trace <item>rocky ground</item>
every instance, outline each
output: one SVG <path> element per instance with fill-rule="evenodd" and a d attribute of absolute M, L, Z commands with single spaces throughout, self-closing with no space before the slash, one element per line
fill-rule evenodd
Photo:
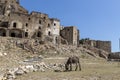
<path fill-rule="evenodd" d="M 14 38 L 16 39 L 10 38 L 0 38 L 0 67 L 0 80 L 120 80 L 119 76 L 120 70 L 120 63 L 118 62 L 109 62 L 105 59 L 107 54 L 106 52 L 95 48 L 83 46 L 76 47 L 74 46 L 58 45 L 54 45 L 50 43 L 45 44 L 41 43 L 40 42 L 35 40 L 22 39 Z M 80 61 L 82 66 L 82 71 L 76 71 L 64 72 L 64 64 L 69 56 L 73 56 L 74 55 L 78 55 L 76 56 L 80 57 Z"/>
<path fill-rule="evenodd" d="M 62 71 L 60 72 L 56 72 L 55 73 L 54 68 L 50 70 L 46 69 L 45 72 L 34 72 L 22 75 L 23 76 L 18 76 L 16 80 L 27 80 L 25 79 L 32 80 L 120 80 L 120 63 L 116 62 L 108 62 L 105 60 L 101 59 L 97 60 L 99 59 L 90 59 L 92 60 L 85 59 L 81 59 L 82 71 L 74 71 L 66 72 Z M 66 58 L 62 58 L 64 57 L 60 58 L 52 58 L 46 59 L 44 60 L 46 64 L 47 65 L 54 64 L 60 62 L 58 63 L 63 64 L 66 60 Z M 55 69 L 57 69 L 56 67 Z"/>

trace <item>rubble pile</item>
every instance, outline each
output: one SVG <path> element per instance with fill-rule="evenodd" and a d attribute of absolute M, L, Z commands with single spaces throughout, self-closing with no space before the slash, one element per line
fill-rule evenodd
<path fill-rule="evenodd" d="M 94 55 L 107 59 L 107 57 L 109 53 L 101 49 L 96 48 L 91 46 L 88 46 L 84 45 L 83 47 L 88 50 L 92 51 L 94 54 Z"/>
<path fill-rule="evenodd" d="M 30 72 L 34 72 L 39 71 L 44 72 L 45 71 L 44 68 L 47 68 L 44 62 L 39 63 L 41 64 L 28 65 L 20 66 L 16 68 L 9 69 L 5 69 L 7 70 L 3 73 L 2 74 L 0 78 L 0 80 L 14 80 L 17 76 L 29 73 Z"/>
<path fill-rule="evenodd" d="M 19 49 L 18 52 L 20 49 L 20 52 L 17 53 L 21 53 L 21 51 L 25 51 L 23 52 L 29 53 L 36 54 L 40 55 L 53 56 L 59 55 L 60 56 L 76 55 L 80 56 L 86 54 L 86 53 L 91 56 L 96 57 L 98 57 L 107 58 L 108 52 L 106 52 L 103 50 L 89 46 L 82 46 L 82 45 L 78 47 L 69 45 L 64 45 L 58 44 L 60 45 L 54 45 L 51 43 L 47 43 L 41 44 L 41 42 L 40 41 L 36 39 L 37 40 L 33 39 L 27 39 L 11 38 L 1 38 L 0 42 L 3 44 L 0 44 L 0 52 L 5 53 L 9 53 L 11 50 L 11 52 L 15 50 Z M 1 53 L 0 55 L 2 55 Z"/>
<path fill-rule="evenodd" d="M 20 62 L 18 62 L 19 64 L 19 66 L 9 68 L 5 68 L 7 69 L 3 71 L 5 72 L 2 72 L 0 76 L 0 80 L 13 80 L 17 78 L 17 76 L 19 76 L 32 72 L 44 72 L 48 70 L 55 71 L 56 72 L 60 72 L 64 71 L 64 64 L 60 64 L 56 63 L 52 64 L 54 63 L 50 64 L 45 64 L 44 60 L 43 62 L 44 57 L 40 55 L 40 56 L 35 57 L 37 56 L 35 56 Z"/>

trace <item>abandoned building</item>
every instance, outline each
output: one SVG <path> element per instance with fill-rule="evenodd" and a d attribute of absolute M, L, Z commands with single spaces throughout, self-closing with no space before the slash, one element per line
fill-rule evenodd
<path fill-rule="evenodd" d="M 80 33 L 78 29 L 74 26 L 66 26 L 68 27 L 61 26 L 60 20 L 55 18 L 50 18 L 48 15 L 48 14 L 43 13 L 34 11 L 30 12 L 20 5 L 20 4 L 19 0 L 0 0 L 0 36 L 5 37 L 12 37 L 28 39 L 36 39 L 40 41 L 51 42 L 54 44 L 65 44 L 79 46 L 79 39 Z M 92 40 L 85 39 L 84 41 L 83 39 L 83 44 L 92 46 L 97 48 L 102 49 L 108 52 L 111 52 L 111 43 L 110 41 L 106 41 Z"/>
<path fill-rule="evenodd" d="M 86 39 L 82 39 L 83 42 L 81 43 L 83 44 L 91 46 L 96 48 L 101 49 L 110 53 L 111 53 L 111 41 L 106 41 L 94 40 Z"/>
<path fill-rule="evenodd" d="M 65 27 L 60 31 L 60 35 L 69 42 L 68 43 L 68 44 L 73 45 L 78 45 L 79 41 L 79 30 L 76 30 L 78 29 L 74 26 L 67 26 L 69 27 Z"/>
<path fill-rule="evenodd" d="M 63 28 L 63 30 L 61 30 L 60 20 L 55 18 L 48 18 L 50 17 L 46 14 L 40 12 L 36 12 L 34 11 L 30 13 L 24 8 L 21 6 L 19 0 L 0 0 L 0 36 L 6 37 L 10 37 L 25 38 L 31 38 L 36 39 L 36 38 L 43 41 L 47 40 L 51 40 L 51 42 L 55 43 L 53 44 L 58 44 L 56 43 L 60 42 L 60 36 L 61 38 L 60 34 L 61 34 L 63 39 L 64 37 L 68 42 L 69 44 L 73 45 L 77 45 L 79 40 L 79 32 L 76 28 L 72 26 L 68 28 Z"/>

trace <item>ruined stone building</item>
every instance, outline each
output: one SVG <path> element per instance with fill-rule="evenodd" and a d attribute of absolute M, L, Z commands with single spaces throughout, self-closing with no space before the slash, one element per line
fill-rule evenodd
<path fill-rule="evenodd" d="M 84 39 L 83 42 L 83 44 L 87 45 L 100 49 L 104 50 L 110 53 L 111 51 L 111 41 L 104 41 L 96 40 Z"/>
<path fill-rule="evenodd" d="M 77 45 L 78 45 L 79 41 L 79 30 L 76 30 L 78 29 L 74 26 L 67 26 L 69 27 L 65 27 L 61 30 L 60 34 L 61 33 L 60 35 L 69 42 L 67 43 L 69 44 L 72 45 L 70 44 Z"/>
<path fill-rule="evenodd" d="M 40 12 L 36 12 L 34 11 L 29 14 L 28 11 L 19 4 L 19 0 L 0 0 L 0 36 L 6 37 L 10 37 L 25 38 L 30 38 L 42 40 L 42 41 L 49 40 L 53 42 L 55 44 L 59 42 L 60 42 L 60 36 L 61 38 L 60 34 L 63 35 L 61 36 L 67 40 L 69 44 L 76 45 L 78 44 L 79 35 L 79 31 L 74 27 L 72 26 L 68 28 L 63 28 L 65 29 L 61 30 L 61 34 L 60 32 L 60 20 L 55 18 L 48 18 L 50 17 L 46 14 Z"/>

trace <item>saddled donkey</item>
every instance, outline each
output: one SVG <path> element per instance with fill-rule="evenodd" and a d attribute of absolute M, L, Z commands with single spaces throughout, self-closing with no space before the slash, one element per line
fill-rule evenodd
<path fill-rule="evenodd" d="M 70 56 L 65 64 L 65 67 L 66 71 L 72 71 L 72 64 L 75 64 L 76 66 L 75 71 L 76 71 L 79 65 L 79 69 L 81 72 L 81 65 L 80 64 L 79 57 L 75 56 L 72 56 L 71 58 Z"/>

